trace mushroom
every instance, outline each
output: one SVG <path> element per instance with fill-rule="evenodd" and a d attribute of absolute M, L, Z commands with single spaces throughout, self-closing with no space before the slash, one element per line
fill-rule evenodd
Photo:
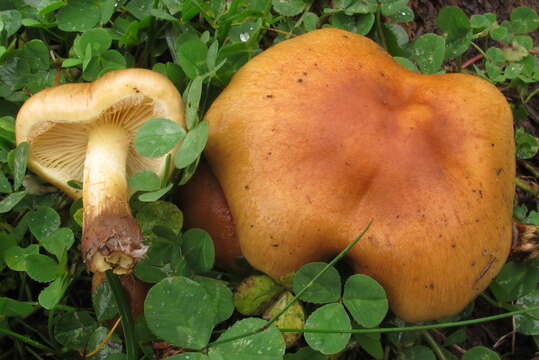
<path fill-rule="evenodd" d="M 129 194 L 127 177 L 145 168 L 165 177 L 167 155 L 150 159 L 135 152 L 133 141 L 135 133 L 144 122 L 155 117 L 167 118 L 183 126 L 183 105 L 181 97 L 172 82 L 159 73 L 142 69 L 126 69 L 110 72 L 92 83 L 76 84 L 66 84 L 44 90 L 34 95 L 22 106 L 16 121 L 16 143 L 28 142 L 30 146 L 28 165 L 31 170 L 75 199 L 82 196 L 84 211 L 82 246 L 83 256 L 91 272 L 103 272 L 111 268 L 116 275 L 129 273 L 137 260 L 145 254 L 147 248 L 143 243 L 143 236 L 131 213 L 128 202 Z M 72 179 L 83 183 L 83 191 L 71 187 L 67 184 Z"/>
<path fill-rule="evenodd" d="M 258 55 L 241 68 L 212 105 L 205 118 L 209 123 L 209 137 L 205 154 L 226 198 L 243 255 L 252 266 L 276 279 L 295 271 L 305 263 L 331 258 L 347 246 L 372 219 L 373 223 L 368 233 L 346 256 L 356 272 L 372 276 L 384 286 L 394 313 L 406 321 L 421 321 L 452 315 L 460 311 L 491 282 L 505 262 L 511 246 L 511 221 L 515 170 L 512 114 L 504 97 L 492 84 L 477 77 L 462 74 L 424 75 L 409 71 L 398 64 L 379 46 L 367 38 L 340 30 L 326 28 L 284 41 Z"/>
<path fill-rule="evenodd" d="M 188 228 L 202 228 L 209 233 L 214 243 L 216 256 L 216 261 L 217 265 L 226 269 L 236 270 L 240 270 L 241 250 L 235 231 L 235 227 L 230 210 L 218 181 L 213 174 L 206 161 L 202 160 L 199 164 L 195 173 L 188 183 L 178 189 L 179 196 L 178 200 L 181 205 L 184 216 L 184 225 Z"/>

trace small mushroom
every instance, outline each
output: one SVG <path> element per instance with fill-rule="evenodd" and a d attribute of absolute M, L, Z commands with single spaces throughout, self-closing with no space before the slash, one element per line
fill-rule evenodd
<path fill-rule="evenodd" d="M 28 142 L 30 146 L 28 165 L 31 170 L 75 199 L 82 196 L 84 209 L 82 248 L 84 258 L 90 271 L 101 272 L 111 269 L 118 274 L 129 273 L 137 260 L 145 254 L 147 248 L 143 243 L 143 237 L 138 225 L 132 217 L 128 202 L 129 194 L 127 177 L 141 170 L 150 170 L 164 177 L 167 156 L 148 158 L 137 153 L 133 147 L 135 133 L 145 121 L 157 117 L 169 119 L 183 126 L 183 104 L 179 92 L 165 76 L 149 70 L 139 69 L 127 69 L 110 72 L 92 83 L 66 84 L 44 90 L 32 96 L 23 106 L 18 114 L 16 122 L 16 143 Z M 67 184 L 72 179 L 83 183 L 83 191 L 71 187 Z"/>
<path fill-rule="evenodd" d="M 329 28 L 316 31 L 281 42 L 252 59 L 237 72 L 228 86 L 214 102 L 206 115 L 209 126 L 209 137 L 205 154 L 226 199 L 243 256 L 252 266 L 276 279 L 295 271 L 305 263 L 329 259 L 342 250 L 373 220 L 370 231 L 346 256 L 357 272 L 370 275 L 384 286 L 393 311 L 404 320 L 421 321 L 452 315 L 460 311 L 489 284 L 506 260 L 511 246 L 511 224 L 515 170 L 512 114 L 504 96 L 491 84 L 477 77 L 463 74 L 424 75 L 406 70 L 373 41 L 356 34 Z"/>
<path fill-rule="evenodd" d="M 235 231 L 235 226 L 226 200 L 219 183 L 204 160 L 202 160 L 199 164 L 195 173 L 188 183 L 178 188 L 179 198 L 179 203 L 182 208 L 184 216 L 184 223 L 187 228 L 203 228 L 210 234 L 215 246 L 216 254 L 216 262 L 218 266 L 235 270 L 240 270 L 241 251 Z"/>

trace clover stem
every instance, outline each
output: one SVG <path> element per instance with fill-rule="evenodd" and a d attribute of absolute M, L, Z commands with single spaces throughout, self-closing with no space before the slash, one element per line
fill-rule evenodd
<path fill-rule="evenodd" d="M 143 237 L 138 225 L 132 216 L 128 202 L 128 188 L 126 176 L 126 163 L 130 139 L 127 131 L 119 126 L 111 124 L 103 124 L 90 129 L 84 166 L 83 199 L 84 212 L 83 235 L 82 246 L 84 257 L 90 271 L 95 272 L 103 272 L 110 269 L 117 274 L 125 274 L 130 273 L 136 261 L 144 255 L 147 249 L 143 242 Z"/>
<path fill-rule="evenodd" d="M 445 355 L 438 344 L 430 334 L 427 330 L 422 330 L 421 333 L 424 338 L 430 346 L 433 352 L 435 353 L 438 360 L 447 360 L 446 356 Z"/>

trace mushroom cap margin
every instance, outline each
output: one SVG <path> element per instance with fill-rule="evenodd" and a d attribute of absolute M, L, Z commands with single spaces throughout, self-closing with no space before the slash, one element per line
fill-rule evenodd
<path fill-rule="evenodd" d="M 159 106 L 162 113 L 167 114 L 167 118 L 185 127 L 184 120 L 184 107 L 181 96 L 172 82 L 165 76 L 152 70 L 137 68 L 130 68 L 109 72 L 91 83 L 69 83 L 45 89 L 32 96 L 23 104 L 16 118 L 16 143 L 29 142 L 45 132 L 55 123 L 71 123 L 88 124 L 97 119 L 106 110 L 122 100 L 132 96 L 140 95 L 150 98 Z M 70 187 L 65 183 L 65 179 L 58 179 L 59 173 L 42 165 L 30 157 L 28 162 L 29 167 L 37 174 L 62 190 L 73 199 L 81 197 L 81 191 Z"/>

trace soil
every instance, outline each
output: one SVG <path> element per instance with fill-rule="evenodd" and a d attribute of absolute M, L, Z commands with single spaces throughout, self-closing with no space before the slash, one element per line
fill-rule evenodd
<path fill-rule="evenodd" d="M 415 22 L 416 26 L 415 35 L 418 36 L 424 33 L 433 32 L 437 32 L 436 21 L 436 17 L 440 9 L 447 6 L 456 6 L 461 8 L 466 14 L 470 16 L 474 14 L 481 14 L 489 12 L 496 14 L 499 21 L 508 20 L 511 12 L 514 8 L 521 6 L 527 6 L 539 12 L 539 0 L 411 0 L 410 5 L 414 11 L 416 16 Z M 535 34 L 536 39 L 539 34 Z"/>

